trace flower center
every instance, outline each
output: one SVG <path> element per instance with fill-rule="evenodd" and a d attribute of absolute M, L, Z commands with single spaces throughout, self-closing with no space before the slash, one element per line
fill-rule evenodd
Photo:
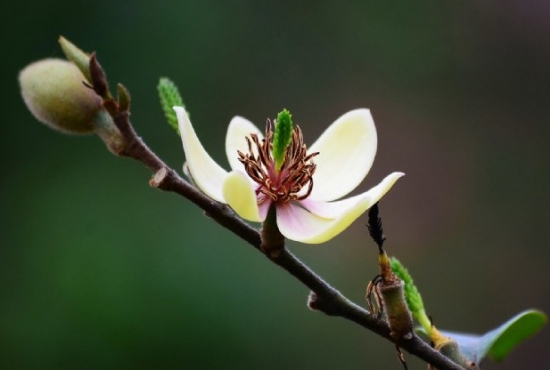
<path fill-rule="evenodd" d="M 246 138 L 249 153 L 238 152 L 240 162 L 244 165 L 246 173 L 259 185 L 256 190 L 258 205 L 269 199 L 275 202 L 286 202 L 305 199 L 310 195 L 313 187 L 313 177 L 316 167 L 312 160 L 319 152 L 307 154 L 307 148 L 304 142 L 301 130 L 297 125 L 292 131 L 291 141 L 286 149 L 283 161 L 278 171 L 272 153 L 273 126 L 269 118 L 266 125 L 265 138 L 260 140 L 255 133 Z"/>

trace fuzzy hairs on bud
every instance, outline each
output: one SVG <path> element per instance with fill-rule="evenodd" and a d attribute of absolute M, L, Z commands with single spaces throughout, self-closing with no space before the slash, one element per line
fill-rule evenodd
<path fill-rule="evenodd" d="M 94 118 L 102 108 L 102 99 L 91 89 L 84 85 L 85 78 L 75 65 L 67 61 L 59 59 L 45 59 L 30 64 L 19 73 L 19 81 L 22 95 L 26 105 L 33 115 L 41 122 L 58 131 L 69 134 L 92 134 L 95 128 Z"/>

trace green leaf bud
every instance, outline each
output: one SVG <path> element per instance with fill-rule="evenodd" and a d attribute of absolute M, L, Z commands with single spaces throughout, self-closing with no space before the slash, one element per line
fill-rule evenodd
<path fill-rule="evenodd" d="M 69 134 L 88 134 L 94 132 L 95 127 L 93 119 L 102 108 L 102 100 L 94 91 L 83 84 L 85 78 L 77 67 L 70 62 L 58 59 L 47 59 L 31 63 L 19 73 L 19 80 L 22 96 L 28 108 L 37 119 L 54 129 Z"/>
<path fill-rule="evenodd" d="M 278 171 L 280 169 L 285 157 L 286 149 L 289 145 L 291 143 L 293 127 L 292 116 L 288 110 L 284 109 L 283 111 L 278 114 L 275 127 L 273 141 L 273 157 L 275 161 L 276 170 Z"/>
<path fill-rule="evenodd" d="M 425 311 L 425 310 L 422 298 L 408 270 L 403 266 L 399 260 L 394 257 L 390 258 L 391 269 L 395 275 L 404 282 L 405 297 L 409 308 L 411 311 L 413 316 L 422 326 L 427 333 L 430 333 L 432 326 L 430 321 Z"/>
<path fill-rule="evenodd" d="M 89 62 L 90 62 L 90 55 L 86 53 L 72 43 L 62 36 L 60 36 L 59 41 L 61 47 L 68 60 L 74 63 L 85 77 L 88 83 L 92 84 Z"/>
<path fill-rule="evenodd" d="M 184 107 L 182 98 L 176 85 L 169 79 L 164 77 L 159 79 L 159 83 L 157 87 L 159 95 L 161 106 L 169 125 L 173 128 L 179 133 L 178 123 L 175 111 L 173 109 L 174 106 L 179 106 Z"/>
<path fill-rule="evenodd" d="M 117 92 L 118 104 L 120 111 L 129 111 L 130 109 L 131 102 L 131 98 L 130 94 L 128 90 L 124 85 L 118 83 L 117 88 Z"/>

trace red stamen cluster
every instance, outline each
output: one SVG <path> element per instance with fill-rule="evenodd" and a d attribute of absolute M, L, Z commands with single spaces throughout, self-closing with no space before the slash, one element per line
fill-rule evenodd
<path fill-rule="evenodd" d="M 285 202 L 306 199 L 310 194 L 313 187 L 313 177 L 316 167 L 312 160 L 319 152 L 307 154 L 307 148 L 304 142 L 302 133 L 298 125 L 293 129 L 291 142 L 286 149 L 282 164 L 278 172 L 275 166 L 275 161 L 272 156 L 272 146 L 273 130 L 272 123 L 268 119 L 264 139 L 260 140 L 255 133 L 246 138 L 248 149 L 247 155 L 238 150 L 239 160 L 244 165 L 246 173 L 259 185 L 256 191 L 258 198 L 258 204 L 270 198 L 273 202 Z M 307 191 L 301 195 L 297 194 L 307 185 Z"/>

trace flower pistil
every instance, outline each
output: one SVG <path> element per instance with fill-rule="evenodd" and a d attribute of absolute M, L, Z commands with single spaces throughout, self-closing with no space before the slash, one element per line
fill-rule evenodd
<path fill-rule="evenodd" d="M 244 166 L 245 171 L 257 185 L 256 192 L 258 205 L 269 199 L 273 202 L 282 203 L 304 199 L 308 197 L 313 188 L 313 175 L 316 169 L 313 159 L 319 152 L 307 154 L 307 147 L 304 142 L 301 129 L 297 126 L 293 128 L 290 143 L 286 148 L 281 166 L 278 170 L 273 155 L 273 138 L 274 132 L 272 122 L 268 119 L 266 124 L 265 139 L 260 139 L 257 134 L 253 133 L 246 137 L 248 153 L 237 151 L 240 161 Z"/>

